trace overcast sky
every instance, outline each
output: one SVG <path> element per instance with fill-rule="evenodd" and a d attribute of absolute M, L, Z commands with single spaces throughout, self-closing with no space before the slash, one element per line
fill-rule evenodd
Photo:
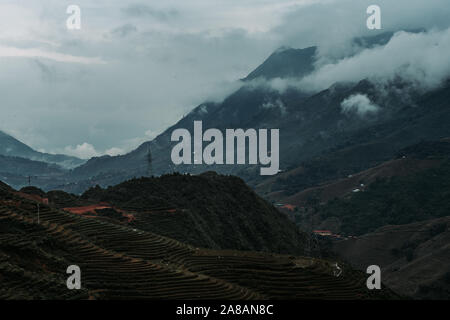
<path fill-rule="evenodd" d="M 301 48 L 313 45 L 321 45 L 321 58 L 328 59 L 345 56 L 349 49 L 348 42 L 352 37 L 372 33 L 366 27 L 366 8 L 371 4 L 378 4 L 382 10 L 382 30 L 422 28 L 434 29 L 433 35 L 425 39 L 416 39 L 409 51 L 420 50 L 421 44 L 438 43 L 441 51 L 448 49 L 450 33 L 438 33 L 449 28 L 450 7 L 447 0 L 221 0 L 135 0 L 74 0 L 70 2 L 62 0 L 0 0 L 0 129 L 41 151 L 73 154 L 85 158 L 106 153 L 115 154 L 129 151 L 161 132 L 203 101 L 213 99 L 218 101 L 237 87 L 236 79 L 244 77 L 280 46 Z M 310 83 L 331 83 L 337 80 L 335 74 L 352 74 L 353 79 L 360 76 L 349 71 L 348 63 L 341 62 L 328 67 L 326 75 L 319 72 L 310 79 Z M 365 54 L 355 62 L 365 65 L 376 59 L 378 64 L 391 60 L 388 56 L 410 41 L 399 35 L 390 51 Z M 81 7 L 81 30 L 66 30 L 67 8 L 71 3 Z M 436 52 L 430 51 L 428 57 L 429 61 L 435 61 Z M 411 61 L 416 61 L 417 56 L 410 56 Z M 388 64 L 385 69 L 392 69 Z"/>

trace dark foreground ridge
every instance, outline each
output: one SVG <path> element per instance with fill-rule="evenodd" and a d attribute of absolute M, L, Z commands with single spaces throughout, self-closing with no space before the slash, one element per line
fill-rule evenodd
<path fill-rule="evenodd" d="M 106 202 L 133 214 L 133 220 L 130 225 L 146 231 L 155 232 L 195 246 L 217 249 L 228 249 L 265 251 L 290 254 L 303 254 L 306 237 L 286 216 L 278 211 L 268 202 L 261 198 L 238 177 L 218 175 L 212 172 L 195 176 L 175 174 L 154 178 L 134 179 L 106 189 L 93 188 L 84 193 L 81 198 L 92 203 Z"/>
<path fill-rule="evenodd" d="M 366 275 L 342 264 L 343 273 L 338 277 L 333 276 L 334 269 L 331 262 L 320 259 L 258 252 L 204 249 L 185 244 L 170 238 L 136 228 L 129 224 L 132 218 L 122 221 L 102 215 L 75 214 L 58 209 L 53 205 L 44 205 L 45 201 L 28 187 L 28 193 L 17 192 L 0 183 L 0 299 L 200 299 L 364 299 L 397 298 L 390 290 L 369 291 L 365 286 Z M 66 286 L 66 270 L 69 265 L 78 265 L 82 271 L 82 290 L 68 290 Z M 113 189 L 117 191 L 134 182 L 130 181 Z M 37 205 L 40 201 L 40 212 L 38 224 Z M 144 181 L 136 180 L 137 186 Z"/>

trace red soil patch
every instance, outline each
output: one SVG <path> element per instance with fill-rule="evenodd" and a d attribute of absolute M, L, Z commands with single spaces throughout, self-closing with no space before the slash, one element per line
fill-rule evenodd
<path fill-rule="evenodd" d="M 99 215 L 98 214 L 95 210 L 108 209 L 113 209 L 118 212 L 122 214 L 122 216 L 127 218 L 129 220 L 126 222 L 130 223 L 135 220 L 135 216 L 132 214 L 127 213 L 124 211 L 120 209 L 116 208 L 112 206 L 107 203 L 98 203 L 100 204 L 86 206 L 78 207 L 63 208 L 63 210 L 70 212 L 74 214 L 82 215 L 85 217 L 91 218 L 95 218 Z"/>
<path fill-rule="evenodd" d="M 109 205 L 100 203 L 100 204 L 93 205 L 80 207 L 77 207 L 63 208 L 63 210 L 70 212 L 74 214 L 78 214 L 82 215 L 88 213 L 94 214 L 94 215 L 98 214 L 94 211 L 100 209 L 104 209 L 113 208 Z"/>

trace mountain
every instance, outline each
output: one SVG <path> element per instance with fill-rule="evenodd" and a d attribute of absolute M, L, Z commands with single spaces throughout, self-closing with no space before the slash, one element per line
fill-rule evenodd
<path fill-rule="evenodd" d="M 303 49 L 296 49 L 281 47 L 272 54 L 259 66 L 246 77 L 243 81 L 247 81 L 259 78 L 269 79 L 280 78 L 301 78 L 311 73 L 314 69 L 315 56 L 317 52 L 317 47 L 311 47 Z"/>
<path fill-rule="evenodd" d="M 48 190 L 53 189 L 55 186 L 68 184 L 71 180 L 67 177 L 69 170 L 84 163 L 85 161 L 77 158 L 64 155 L 56 155 L 37 152 L 25 144 L 10 136 L 0 131 L 0 179 L 17 188 L 20 188 L 29 185 L 30 183 L 38 185 L 42 188 Z"/>
<path fill-rule="evenodd" d="M 182 166 L 176 168 L 170 165 L 170 149 L 173 144 L 170 140 L 171 132 L 177 128 L 192 128 L 193 120 L 203 120 L 206 126 L 210 127 L 225 128 L 231 125 L 246 126 L 254 125 L 254 119 L 259 119 L 259 122 L 269 118 L 279 118 L 279 107 L 283 108 L 282 102 L 276 100 L 281 96 L 273 90 L 268 92 L 264 89 L 256 89 L 245 86 L 226 98 L 222 104 L 208 102 L 200 105 L 179 122 L 172 126 L 152 141 L 144 143 L 135 150 L 127 154 L 113 157 L 107 156 L 93 158 L 73 171 L 72 180 L 77 182 L 84 186 L 91 185 L 86 179 L 93 177 L 103 186 L 111 185 L 132 177 L 147 175 L 147 154 L 150 147 L 153 157 L 153 170 L 157 175 L 175 171 L 202 172 L 208 167 L 197 168 Z M 243 81 L 247 82 L 258 77 L 269 79 L 273 77 L 303 76 L 312 71 L 316 47 L 303 49 L 280 48 L 275 52 L 258 68 Z M 295 91 L 291 91 L 286 99 L 295 100 L 301 99 L 308 95 Z M 118 179 L 105 181 L 102 176 L 113 173 Z M 225 173 L 236 172 L 231 166 L 218 171 Z M 61 186 L 61 188 L 76 192 L 85 191 L 80 189 Z M 213 121 L 215 116 L 219 116 L 217 121 Z M 220 168 L 208 168 L 214 170 Z"/>
<path fill-rule="evenodd" d="M 31 184 L 29 183 L 37 184 L 44 188 L 54 185 L 62 184 L 66 182 L 65 177 L 68 171 L 55 164 L 45 162 L 29 160 L 25 158 L 0 155 L 0 179 L 1 179 L 12 186 L 19 188 Z"/>
<path fill-rule="evenodd" d="M 449 241 L 450 211 L 450 139 L 446 138 L 436 141 L 424 141 L 401 149 L 395 158 L 374 167 L 335 181 L 330 181 L 304 190 L 287 197 L 280 193 L 275 193 L 270 196 L 278 203 L 287 204 L 296 209 L 286 212 L 304 231 L 327 230 L 338 236 L 326 238 L 321 247 L 321 252 L 345 260 L 355 267 L 364 270 L 370 265 L 375 264 L 381 266 L 384 282 L 391 288 L 403 295 L 419 299 L 447 299 L 450 295 Z"/>
<path fill-rule="evenodd" d="M 288 197 L 284 197 L 280 194 L 273 194 L 273 200 L 291 204 L 303 209 L 296 219 L 300 225 L 307 225 L 314 229 L 329 229 L 335 233 L 354 236 L 362 235 L 387 225 L 407 224 L 447 216 L 450 208 L 448 196 L 450 189 L 450 142 L 447 138 L 439 141 L 422 142 L 400 150 L 397 157 L 373 168 L 313 187 L 304 190 Z"/>
<path fill-rule="evenodd" d="M 0 130 L 0 155 L 25 158 L 35 161 L 45 162 L 55 164 L 67 169 L 73 168 L 80 165 L 84 163 L 85 161 L 75 157 L 63 155 L 42 153 L 34 150 L 25 144 L 5 133 Z"/>
<path fill-rule="evenodd" d="M 39 161 L 35 161 L 24 158 L 16 157 L 12 157 L 4 156 L 0 155 L 0 173 L 7 173 L 27 176 L 32 175 L 43 175 L 41 176 L 59 175 L 67 172 L 57 165 Z"/>
<path fill-rule="evenodd" d="M 305 92 L 300 88 L 294 87 L 281 91 L 256 78 L 291 77 L 302 77 L 313 71 L 316 47 L 302 49 L 283 48 L 276 51 L 244 80 L 241 87 L 220 102 L 204 102 L 153 140 L 143 144 L 128 154 L 112 157 L 108 156 L 93 158 L 70 172 L 65 182 L 53 187 L 78 194 L 98 184 L 104 187 L 117 184 L 130 178 L 151 175 L 158 175 L 175 172 L 199 174 L 206 171 L 215 171 L 222 174 L 230 174 L 239 176 L 265 196 L 276 193 L 291 195 L 324 182 L 341 178 L 373 167 L 391 159 L 400 149 L 424 140 L 436 140 L 450 135 L 450 128 L 447 124 L 450 120 L 450 81 L 445 82 L 442 86 L 426 92 L 414 89 L 411 83 L 394 79 L 381 92 L 379 84 L 364 79 L 355 83 L 337 83 L 317 93 Z M 171 134 L 175 129 L 184 128 L 193 133 L 193 124 L 195 120 L 202 121 L 204 130 L 211 128 L 222 130 L 229 128 L 280 128 L 280 169 L 286 173 L 275 177 L 260 177 L 258 166 L 242 165 L 173 165 L 170 157 L 172 148 L 176 143 L 171 141 Z M 376 113 L 366 116 L 344 109 L 341 103 L 352 96 L 362 97 L 378 107 Z M 356 45 L 362 47 L 382 46 L 388 42 L 393 32 L 359 39 Z M 150 149 L 152 156 L 152 169 L 150 174 L 147 160 Z"/>
<path fill-rule="evenodd" d="M 188 299 L 330 299 L 399 299 L 398 295 L 385 287 L 381 290 L 368 290 L 365 284 L 366 274 L 355 270 L 345 264 L 341 264 L 343 272 L 339 277 L 333 275 L 334 270 L 332 262 L 322 259 L 269 253 L 229 250 L 213 250 L 196 247 L 129 225 L 131 219 L 120 221 L 94 214 L 88 215 L 70 213 L 45 204 L 35 190 L 25 189 L 32 194 L 17 192 L 0 183 L 0 295 L 0 299 Z M 81 290 L 67 290 L 67 267 L 74 264 L 81 269 Z M 120 188 L 115 191 L 115 196 L 120 196 Z M 38 221 L 37 216 L 38 203 L 40 208 Z M 228 228 L 231 237 L 234 230 Z"/>
<path fill-rule="evenodd" d="M 448 160 L 437 166 L 409 176 L 396 176 L 384 179 L 380 178 L 371 184 L 361 192 L 355 192 L 349 199 L 343 198 L 338 198 L 331 200 L 326 204 L 317 208 L 322 221 L 329 219 L 339 220 L 338 232 L 350 235 L 361 235 L 373 231 L 381 226 L 393 224 L 405 224 L 435 218 L 448 216 L 450 208 L 450 200 L 448 196 L 450 189 L 450 162 Z"/>
<path fill-rule="evenodd" d="M 376 91 L 369 82 L 363 81 L 350 92 L 358 92 L 367 94 L 372 100 L 385 106 L 376 119 L 368 120 L 354 118 L 353 124 L 344 118 L 338 118 L 337 107 L 332 100 L 328 105 L 329 109 L 325 117 L 332 117 L 333 112 L 337 120 L 329 122 L 326 130 L 317 131 L 326 127 L 318 126 L 311 141 L 312 147 L 307 144 L 302 146 L 303 154 L 297 154 L 296 158 L 299 164 L 290 165 L 289 169 L 281 175 L 269 179 L 259 184 L 255 183 L 256 188 L 263 194 L 281 193 L 285 195 L 291 195 L 324 182 L 346 177 L 350 175 L 375 166 L 391 159 L 403 148 L 424 141 L 431 141 L 450 136 L 450 127 L 446 125 L 450 120 L 450 81 L 446 82 L 443 86 L 424 94 L 419 94 L 407 103 L 395 100 L 403 98 L 394 94 L 389 100 L 389 104 L 377 98 Z M 293 155 L 296 151 L 293 147 L 289 153 Z M 318 94 L 330 97 L 328 92 Z M 314 152 L 313 147 L 322 149 Z M 340 125 L 345 127 L 339 130 Z M 310 99 L 317 99 L 317 96 Z"/>
<path fill-rule="evenodd" d="M 450 216 L 402 225 L 388 225 L 360 237 L 333 243 L 333 250 L 357 268 L 364 270 L 367 266 L 375 263 L 380 266 L 383 282 L 388 286 L 400 294 L 418 299 L 448 299 L 450 294 L 450 240 Z"/>
<path fill-rule="evenodd" d="M 197 173 L 212 170 L 221 173 L 239 175 L 253 186 L 257 186 L 264 179 L 276 179 L 265 192 L 270 193 L 284 190 L 293 193 L 325 181 L 340 178 L 374 166 L 390 159 L 402 148 L 424 140 L 431 140 L 450 136 L 450 126 L 444 125 L 450 121 L 450 83 L 424 94 L 418 92 L 410 95 L 410 100 L 403 99 L 401 89 L 404 84 L 399 83 L 391 85 L 392 91 L 387 95 L 379 95 L 376 86 L 366 79 L 356 84 L 338 85 L 310 96 L 296 90 L 288 90 L 282 93 L 266 88 L 243 87 L 228 97 L 221 103 L 208 103 L 200 106 L 155 139 L 142 145 L 134 151 L 124 156 L 95 158 L 74 170 L 73 175 L 78 181 L 92 177 L 101 185 L 108 186 L 109 181 L 101 177 L 110 174 L 117 178 L 116 183 L 125 178 L 147 175 L 147 154 L 150 147 L 153 157 L 153 173 L 162 174 L 175 171 Z M 280 168 L 285 171 L 292 171 L 287 180 L 283 175 L 273 178 L 260 177 L 258 166 L 211 165 L 172 165 L 170 157 L 171 150 L 175 143 L 170 141 L 171 132 L 178 128 L 185 128 L 193 132 L 193 120 L 202 120 L 204 129 L 217 127 L 220 131 L 229 128 L 280 128 Z M 366 95 L 374 103 L 381 107 L 374 118 L 361 118 L 356 115 L 344 113 L 341 106 L 342 101 L 351 95 Z M 296 170 L 303 166 L 303 171 Z M 85 190 L 73 190 L 81 192 Z"/>

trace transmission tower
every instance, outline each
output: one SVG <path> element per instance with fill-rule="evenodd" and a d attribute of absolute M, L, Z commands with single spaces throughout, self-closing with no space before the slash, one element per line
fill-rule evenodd
<path fill-rule="evenodd" d="M 28 185 L 31 186 L 32 179 L 37 179 L 38 177 L 37 176 L 33 176 L 29 175 L 27 181 L 28 179 Z"/>

